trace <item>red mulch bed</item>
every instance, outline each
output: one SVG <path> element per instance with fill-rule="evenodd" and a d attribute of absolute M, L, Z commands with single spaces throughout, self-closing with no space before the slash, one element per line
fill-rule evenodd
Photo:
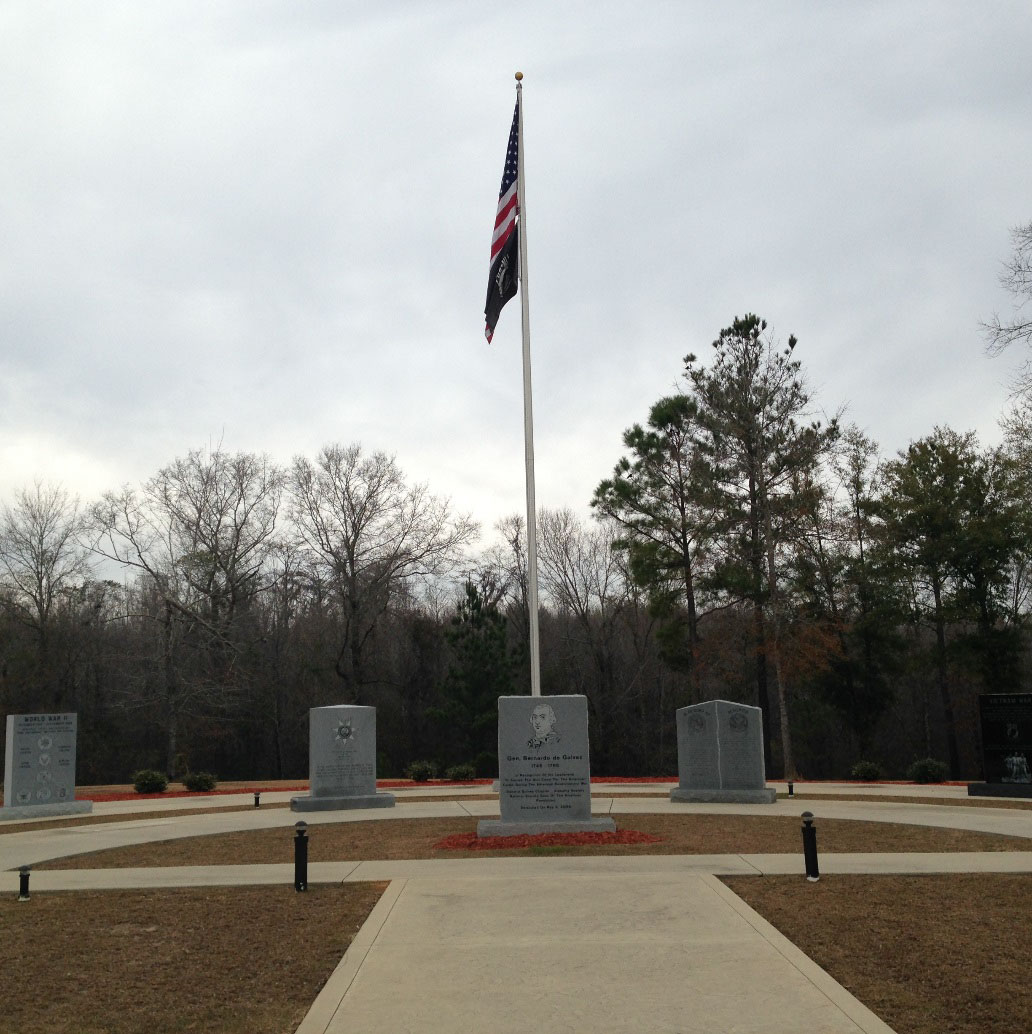
<path fill-rule="evenodd" d="M 493 780 L 488 778 L 480 779 L 458 780 L 434 779 L 418 781 L 407 779 L 393 779 L 377 780 L 376 784 L 378 788 L 394 789 L 399 788 L 438 787 L 444 786 L 453 787 L 480 785 L 491 785 Z"/>
<path fill-rule="evenodd" d="M 632 830 L 618 830 L 614 832 L 598 832 L 526 834 L 507 836 L 478 837 L 476 833 L 461 833 L 449 835 L 433 845 L 435 849 L 472 850 L 497 850 L 514 848 L 583 846 L 649 844 L 663 842 L 661 837 Z"/>
<path fill-rule="evenodd" d="M 271 792 L 307 792 L 308 785 L 300 785 L 295 787 L 278 787 L 270 788 L 256 787 L 252 790 L 230 789 L 203 791 L 170 791 L 148 794 L 132 792 L 118 793 L 94 792 L 76 793 L 76 799 L 96 802 L 201 797 L 235 794 L 247 794 Z"/>

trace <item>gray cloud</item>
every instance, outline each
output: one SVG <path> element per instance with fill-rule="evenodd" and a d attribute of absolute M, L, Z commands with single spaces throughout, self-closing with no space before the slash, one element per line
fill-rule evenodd
<path fill-rule="evenodd" d="M 519 306 L 507 307 L 491 348 L 481 338 L 489 230 L 513 100 L 513 70 L 526 72 L 528 211 L 539 504 L 582 508 L 620 453 L 620 434 L 676 383 L 687 351 L 704 355 L 720 328 L 747 310 L 765 315 L 782 337 L 795 332 L 809 377 L 828 411 L 842 406 L 891 453 L 942 422 L 992 438 L 1017 356 L 991 361 L 983 356 L 977 321 L 1009 302 L 995 283 L 1012 224 L 1027 221 L 1032 129 L 1027 113 L 1032 16 L 1026 4 L 1002 2 L 977 12 L 967 4 L 713 5 L 698 3 L 523 5 L 518 13 L 475 4 L 33 3 L 5 4 L 0 46 L 0 131 L 10 143 L 0 161 L 0 314 L 6 334 L 0 357 L 0 498 L 39 475 L 88 495 L 147 476 L 174 456 L 209 441 L 286 458 L 338 439 L 396 452 L 404 469 L 486 523 L 523 506 Z"/>

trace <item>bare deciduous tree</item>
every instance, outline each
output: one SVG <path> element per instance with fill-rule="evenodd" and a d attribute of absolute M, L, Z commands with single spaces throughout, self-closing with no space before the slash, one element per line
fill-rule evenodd
<path fill-rule="evenodd" d="M 342 640 L 335 668 L 356 703 L 371 679 L 366 659 L 367 649 L 383 615 L 393 603 L 422 583 L 447 572 L 457 563 L 464 547 L 475 539 L 479 527 L 469 516 L 452 514 L 448 500 L 431 495 L 425 483 L 408 486 L 394 458 L 383 453 L 363 454 L 360 444 L 324 446 L 314 462 L 302 456 L 295 459 L 292 471 L 293 517 L 296 528 L 309 553 L 313 573 L 334 592 L 343 620 Z"/>
<path fill-rule="evenodd" d="M 106 495 L 94 508 L 95 552 L 138 573 L 152 600 L 155 595 L 160 604 L 146 612 L 161 628 L 162 703 L 167 732 L 168 771 L 175 772 L 181 719 L 197 710 L 217 706 L 233 686 L 235 664 L 245 635 L 240 632 L 241 617 L 261 587 L 267 557 L 275 546 L 285 473 L 262 456 L 194 450 L 161 470 L 138 491 L 128 487 Z M 187 676 L 178 662 L 188 641 L 203 665 Z"/>
<path fill-rule="evenodd" d="M 55 606 L 61 594 L 67 592 L 90 575 L 88 552 L 78 540 L 83 525 L 78 501 L 60 487 L 36 482 L 32 489 L 24 489 L 16 494 L 14 504 L 0 506 L 0 576 L 7 589 L 6 600 L 17 619 L 31 628 L 37 637 L 41 660 L 45 656 L 49 631 Z"/>
<path fill-rule="evenodd" d="M 1032 298 L 1032 222 L 1014 228 L 1011 232 L 1013 251 L 1000 273 L 999 282 L 1015 299 L 1014 307 L 1009 319 L 1002 319 L 997 312 L 981 325 L 986 338 L 986 349 L 990 356 L 997 356 L 1014 344 L 1019 342 L 1032 347 L 1032 314 L 1025 307 Z M 1014 385 L 1016 393 L 1028 393 L 1032 388 L 1032 357 L 1026 359 L 1021 371 L 1016 377 Z"/>

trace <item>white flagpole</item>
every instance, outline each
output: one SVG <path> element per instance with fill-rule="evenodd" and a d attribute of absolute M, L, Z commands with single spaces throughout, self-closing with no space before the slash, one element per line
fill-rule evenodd
<path fill-rule="evenodd" d="M 524 164 L 522 73 L 516 72 L 517 96 L 519 104 L 518 137 L 518 164 L 517 177 L 519 268 L 522 330 L 526 480 L 528 567 L 528 605 L 531 687 L 531 696 L 541 696 L 537 573 L 538 569 L 533 434 L 533 421 L 529 321 L 529 299 L 527 262 L 526 199 Z"/>

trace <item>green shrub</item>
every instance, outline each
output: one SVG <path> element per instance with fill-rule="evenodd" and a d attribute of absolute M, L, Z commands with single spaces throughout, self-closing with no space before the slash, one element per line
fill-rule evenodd
<path fill-rule="evenodd" d="M 473 764 L 466 763 L 453 766 L 449 768 L 445 771 L 445 778 L 450 781 L 459 782 L 468 782 L 476 779 L 476 770 Z"/>
<path fill-rule="evenodd" d="M 493 779 L 498 777 L 498 759 L 496 753 L 485 751 L 478 754 L 474 761 L 475 770 L 477 778 L 489 778 Z"/>
<path fill-rule="evenodd" d="M 860 760 L 851 768 L 851 777 L 856 780 L 866 782 L 873 782 L 879 780 L 882 775 L 881 768 L 877 763 L 865 760 Z"/>
<path fill-rule="evenodd" d="M 431 761 L 419 760 L 411 762 L 406 771 L 406 776 L 410 779 L 416 782 L 424 782 L 437 777 L 437 765 Z"/>
<path fill-rule="evenodd" d="M 132 778 L 135 791 L 142 794 L 161 793 L 166 791 L 168 784 L 167 776 L 163 772 L 147 769 L 143 769 L 133 774 Z"/>
<path fill-rule="evenodd" d="M 946 781 L 949 775 L 948 766 L 943 762 L 933 758 L 918 759 L 911 765 L 907 772 L 907 778 L 919 784 L 940 783 Z"/>
<path fill-rule="evenodd" d="M 207 772 L 197 772 L 184 775 L 182 781 L 187 790 L 194 791 L 210 791 L 215 789 L 217 785 L 217 779 L 215 775 Z"/>

